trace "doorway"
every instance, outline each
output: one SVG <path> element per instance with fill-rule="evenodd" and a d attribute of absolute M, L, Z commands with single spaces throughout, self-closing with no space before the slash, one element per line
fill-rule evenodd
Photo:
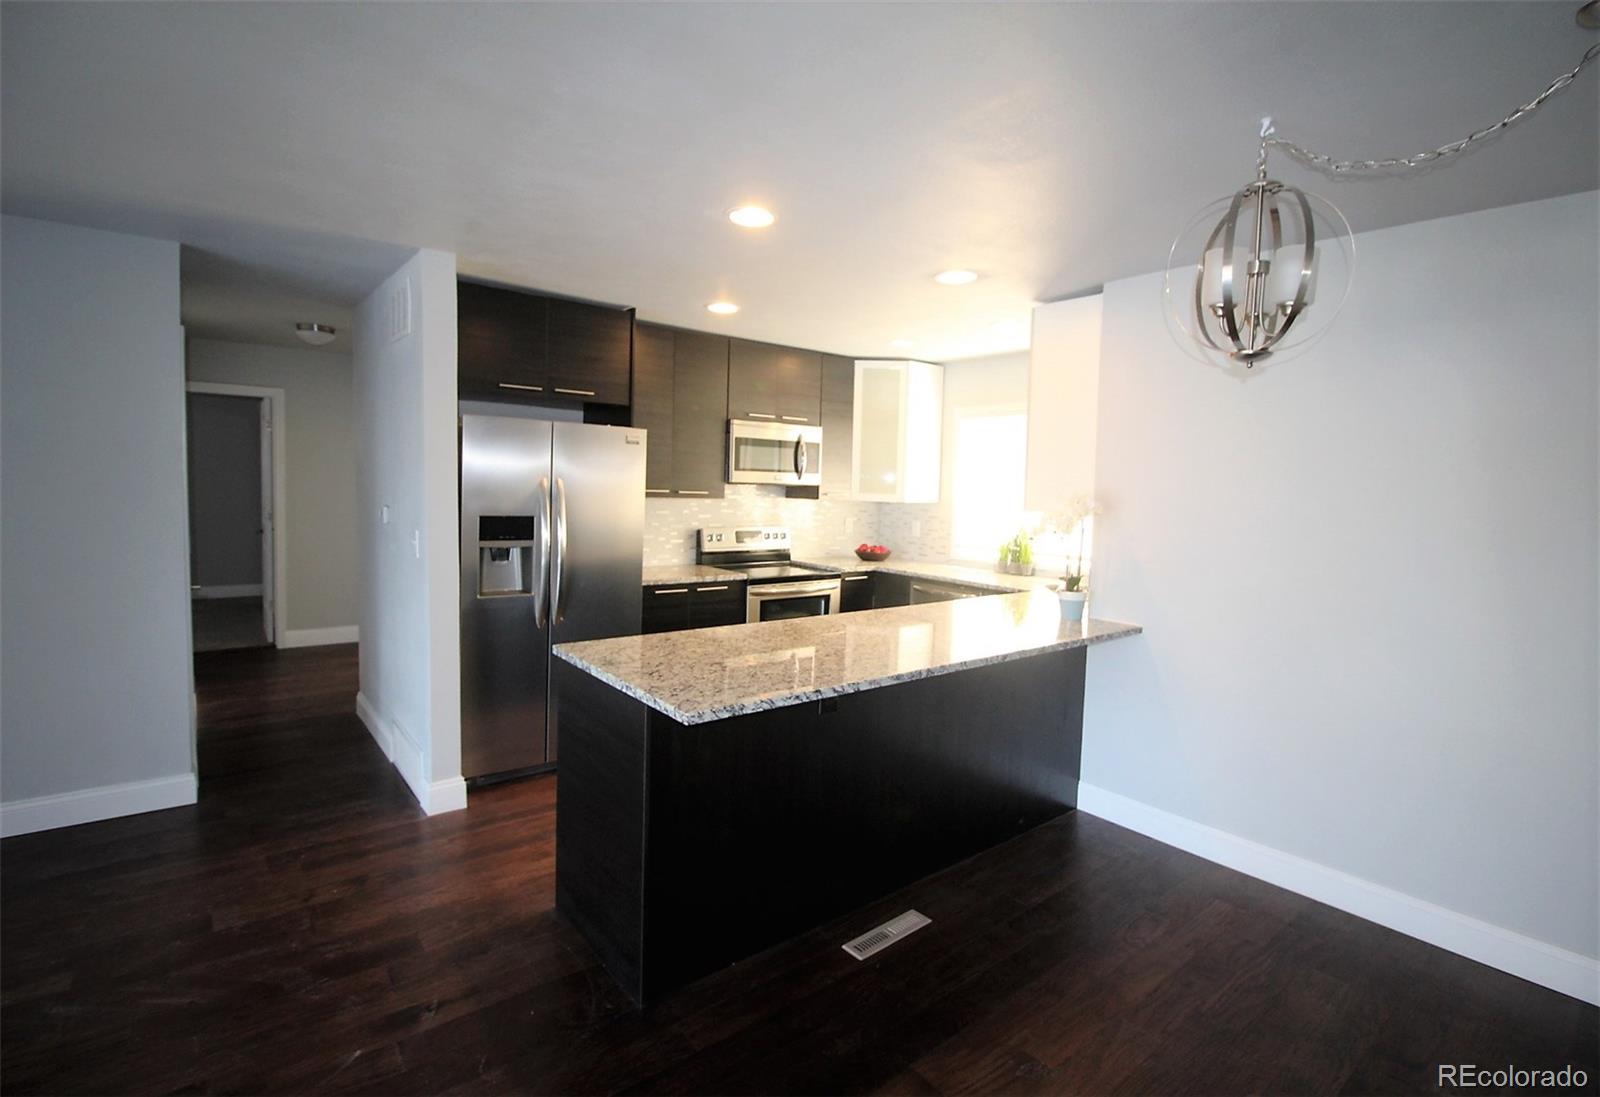
<path fill-rule="evenodd" d="M 240 385 L 195 382 L 187 385 L 187 427 L 192 638 L 195 652 L 280 645 L 284 616 L 282 521 L 283 459 L 281 450 L 283 390 Z"/>

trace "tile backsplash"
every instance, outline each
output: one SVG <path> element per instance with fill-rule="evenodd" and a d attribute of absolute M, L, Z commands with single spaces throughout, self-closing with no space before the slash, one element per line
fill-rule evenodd
<path fill-rule="evenodd" d="M 950 555 L 950 525 L 947 511 L 939 505 L 917 506 L 857 502 L 827 498 L 816 500 L 787 498 L 782 487 L 758 485 L 728 485 L 723 499 L 647 498 L 644 543 L 645 566 L 670 565 L 694 560 L 696 530 L 706 526 L 749 524 L 789 526 L 793 534 L 795 557 L 800 558 L 846 554 L 863 541 L 885 543 L 907 558 L 941 559 Z"/>

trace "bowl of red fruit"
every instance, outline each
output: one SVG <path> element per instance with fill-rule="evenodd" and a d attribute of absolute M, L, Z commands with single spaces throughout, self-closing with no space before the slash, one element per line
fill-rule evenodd
<path fill-rule="evenodd" d="M 890 556 L 891 551 L 887 546 L 863 543 L 855 548 L 855 553 L 862 561 L 879 562 L 885 560 Z"/>

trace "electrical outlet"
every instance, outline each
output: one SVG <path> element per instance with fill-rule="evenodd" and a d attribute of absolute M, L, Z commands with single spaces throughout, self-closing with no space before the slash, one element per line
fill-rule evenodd
<path fill-rule="evenodd" d="M 920 538 L 922 535 L 922 524 L 921 520 L 913 520 L 911 524 L 912 538 Z"/>
<path fill-rule="evenodd" d="M 390 509 L 388 505 L 381 505 L 381 524 L 386 525 L 390 523 Z"/>
<path fill-rule="evenodd" d="M 844 531 L 847 535 L 851 535 L 854 533 L 855 521 L 853 517 L 846 517 L 844 521 Z"/>
<path fill-rule="evenodd" d="M 414 529 L 411 540 L 415 558 L 420 560 L 420 530 Z"/>

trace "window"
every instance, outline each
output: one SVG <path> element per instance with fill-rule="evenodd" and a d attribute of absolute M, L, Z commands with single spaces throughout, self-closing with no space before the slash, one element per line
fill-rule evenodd
<path fill-rule="evenodd" d="M 996 561 L 1000 546 L 1023 529 L 1027 417 L 1024 413 L 974 411 L 958 413 L 955 424 L 952 494 L 952 555 L 958 559 L 989 563 Z"/>

